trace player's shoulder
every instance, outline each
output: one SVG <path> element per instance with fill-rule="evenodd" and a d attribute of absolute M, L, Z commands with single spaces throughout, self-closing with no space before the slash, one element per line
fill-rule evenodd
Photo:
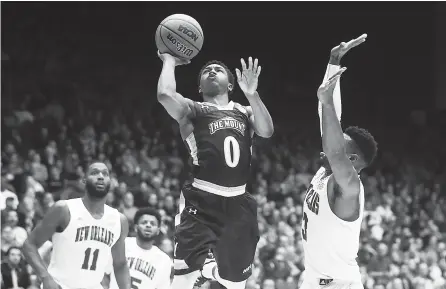
<path fill-rule="evenodd" d="M 236 102 L 234 102 L 234 109 L 236 109 L 244 114 L 249 117 L 252 113 L 252 110 L 250 106 L 244 106 Z"/>
<path fill-rule="evenodd" d="M 55 202 L 53 206 L 51 208 L 50 212 L 53 212 L 54 214 L 58 214 L 61 216 L 66 214 L 69 215 L 70 213 L 70 208 L 69 204 L 72 203 L 73 200 L 60 200 L 56 202 Z"/>
<path fill-rule="evenodd" d="M 126 246 L 130 246 L 129 247 L 136 245 L 136 237 L 126 237 L 125 240 Z"/>

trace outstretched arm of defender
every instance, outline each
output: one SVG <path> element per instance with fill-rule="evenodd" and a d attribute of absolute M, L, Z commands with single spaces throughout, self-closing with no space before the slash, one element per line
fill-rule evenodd
<path fill-rule="evenodd" d="M 348 51 L 362 43 L 366 40 L 367 34 L 364 34 L 359 37 L 348 42 L 347 43 L 343 42 L 339 45 L 333 48 L 330 53 L 330 57 L 324 77 L 323 82 L 327 81 L 340 70 L 341 60 L 342 58 Z M 340 80 L 335 85 L 333 96 L 334 105 L 337 117 L 340 122 L 341 119 L 342 111 L 342 107 L 340 85 Z M 320 120 L 320 124 L 321 136 L 322 134 L 322 105 L 319 101 L 318 108 L 318 112 Z"/>
<path fill-rule="evenodd" d="M 117 241 L 112 248 L 113 267 L 117 284 L 120 289 L 130 289 L 130 275 L 129 268 L 127 262 L 125 250 L 125 240 L 128 235 L 129 229 L 128 220 L 124 215 L 120 214 L 121 220 L 121 233 L 120 237 Z"/>
<path fill-rule="evenodd" d="M 44 283 L 44 288 L 55 288 L 59 287 L 54 281 L 49 274 L 45 263 L 39 253 L 38 249 L 42 246 L 44 242 L 50 239 L 55 232 L 64 230 L 68 224 L 70 219 L 70 213 L 65 201 L 58 201 L 54 206 L 50 208 L 42 221 L 37 224 L 37 225 L 27 238 L 23 245 L 22 251 L 27 261 L 32 267 L 39 277 Z"/>
<path fill-rule="evenodd" d="M 180 94 L 176 92 L 175 67 L 178 65 L 187 64 L 188 61 L 177 58 L 169 54 L 160 54 L 158 51 L 158 55 L 163 62 L 163 65 L 160 77 L 159 78 L 157 92 L 157 100 L 161 103 L 172 118 L 179 122 L 190 114 L 191 111 L 190 106 L 192 102 L 190 99 L 185 98 Z"/>
<path fill-rule="evenodd" d="M 320 86 L 318 90 L 318 98 L 322 105 L 322 138 L 323 150 L 326 155 L 333 173 L 334 177 L 342 192 L 342 197 L 345 199 L 355 200 L 359 194 L 360 190 L 360 181 L 357 172 L 348 157 L 346 152 L 345 141 L 341 125 L 337 117 L 334 104 L 333 97 L 334 86 L 346 68 L 343 68 L 331 78 Z"/>

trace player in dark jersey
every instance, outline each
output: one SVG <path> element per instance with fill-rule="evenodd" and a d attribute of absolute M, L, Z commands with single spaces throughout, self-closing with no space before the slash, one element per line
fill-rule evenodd
<path fill-rule="evenodd" d="M 249 56 L 248 67 L 242 58 L 242 71 L 236 70 L 238 84 L 251 105 L 245 106 L 229 101 L 229 95 L 233 92 L 235 83 L 233 74 L 224 64 L 218 61 L 208 62 L 199 73 L 199 91 L 202 95 L 204 102 L 196 102 L 182 96 L 176 91 L 175 66 L 189 63 L 188 61 L 176 58 L 168 54 L 158 54 L 164 63 L 158 84 L 158 100 L 172 117 L 179 123 L 181 135 L 190 153 L 193 164 L 194 183 L 183 186 L 178 214 L 176 218 L 176 227 L 174 257 L 175 276 L 172 285 L 172 289 L 191 289 L 199 276 L 216 280 L 228 289 L 245 288 L 246 280 L 251 274 L 251 266 L 259 237 L 257 219 L 257 205 L 254 198 L 245 191 L 250 169 L 252 138 L 254 133 L 262 137 L 269 138 L 273 133 L 273 123 L 270 115 L 256 91 L 261 68 L 257 59 L 253 60 Z M 214 253 L 217 264 L 208 255 L 209 251 Z"/>

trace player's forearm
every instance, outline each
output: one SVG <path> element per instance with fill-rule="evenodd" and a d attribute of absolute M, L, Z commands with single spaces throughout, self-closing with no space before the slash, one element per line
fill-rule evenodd
<path fill-rule="evenodd" d="M 331 103 L 322 105 L 322 138 L 323 150 L 329 160 L 334 156 L 341 153 L 345 154 L 345 142 L 341 125 L 337 117 L 334 105 L 332 101 Z"/>
<path fill-rule="evenodd" d="M 254 117 L 254 129 L 257 134 L 262 137 L 267 138 L 271 137 L 274 132 L 274 127 L 272 119 L 270 114 L 266 107 L 260 98 L 258 93 L 256 92 L 251 95 L 246 95 L 252 109 Z"/>
<path fill-rule="evenodd" d="M 334 89 L 333 96 L 334 107 L 335 109 L 338 121 L 340 121 L 341 120 L 342 110 L 341 93 L 340 88 L 340 81 L 338 81 Z M 330 57 L 330 60 L 325 73 L 323 82 L 325 82 L 340 70 L 340 61 L 332 60 L 332 57 Z M 320 120 L 320 125 L 321 135 L 322 133 L 322 105 L 319 101 L 318 108 L 318 112 Z"/>
<path fill-rule="evenodd" d="M 160 77 L 159 78 L 157 90 L 158 99 L 159 99 L 166 96 L 173 96 L 176 92 L 175 68 L 175 63 L 169 59 L 163 62 L 163 66 Z"/>
<path fill-rule="evenodd" d="M 127 263 L 128 262 L 123 262 L 119 264 L 114 264 L 114 271 L 117 284 L 119 288 L 120 289 L 130 289 L 130 276 L 129 269 Z"/>
<path fill-rule="evenodd" d="M 31 266 L 38 277 L 42 280 L 47 277 L 50 276 L 47 269 L 46 265 L 44 261 L 40 255 L 38 251 L 38 247 L 29 240 L 26 240 L 23 245 L 22 248 L 22 252 L 24 256 L 27 261 Z"/>

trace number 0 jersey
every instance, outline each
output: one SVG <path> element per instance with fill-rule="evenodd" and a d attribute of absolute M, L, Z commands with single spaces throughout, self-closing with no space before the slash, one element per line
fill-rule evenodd
<path fill-rule="evenodd" d="M 185 139 L 185 142 L 193 162 L 193 171 L 194 179 L 193 186 L 212 193 L 229 197 L 245 193 L 246 185 L 249 176 L 251 161 L 251 154 L 252 138 L 247 110 L 241 105 L 232 101 L 223 107 L 208 103 L 194 102 L 194 117 L 192 121 L 194 128 L 193 132 Z"/>
<path fill-rule="evenodd" d="M 101 219 L 94 219 L 84 205 L 81 198 L 66 200 L 70 213 L 70 220 L 68 225 L 62 233 L 55 233 L 52 237 L 53 249 L 48 270 L 50 274 L 59 285 L 64 289 L 91 289 L 102 288 L 100 283 L 104 277 L 105 269 L 111 257 L 111 248 L 119 238 L 121 233 L 121 226 L 120 215 L 117 210 L 105 205 L 104 214 Z"/>
<path fill-rule="evenodd" d="M 356 261 L 357 254 L 359 249 L 360 228 L 363 217 L 364 205 L 364 191 L 362 183 L 360 185 L 360 214 L 358 219 L 352 222 L 348 222 L 341 219 L 334 214 L 330 208 L 327 191 L 327 186 L 331 175 L 327 173 L 325 168 L 321 167 L 312 180 L 305 197 L 303 208 L 302 233 L 305 262 L 305 277 L 312 278 L 332 279 L 361 282 L 361 277 L 359 267 Z"/>

